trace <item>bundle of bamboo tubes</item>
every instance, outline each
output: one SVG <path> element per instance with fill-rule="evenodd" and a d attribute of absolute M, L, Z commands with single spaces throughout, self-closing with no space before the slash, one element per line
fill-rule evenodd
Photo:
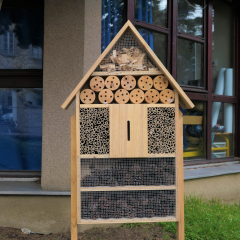
<path fill-rule="evenodd" d="M 114 101 L 119 104 L 124 104 L 130 102 L 134 104 L 139 104 L 144 102 L 150 104 L 162 103 L 167 104 L 174 102 L 174 92 L 170 89 L 167 88 L 169 83 L 166 77 L 162 75 L 158 75 L 153 78 L 151 76 L 145 75 L 141 76 L 137 81 L 133 75 L 127 75 L 122 77 L 121 82 L 118 76 L 109 76 L 104 80 L 102 77 L 98 76 L 93 77 L 90 81 L 90 89 L 85 89 L 81 91 L 80 98 L 82 103 L 86 104 L 90 104 L 94 103 L 97 97 L 99 102 L 103 104 L 109 104 Z"/>

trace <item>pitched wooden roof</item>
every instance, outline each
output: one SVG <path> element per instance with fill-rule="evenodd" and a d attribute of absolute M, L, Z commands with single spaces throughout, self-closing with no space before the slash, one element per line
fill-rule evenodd
<path fill-rule="evenodd" d="M 168 80 L 173 89 L 175 89 L 178 93 L 180 98 L 180 102 L 181 106 L 185 109 L 189 109 L 194 107 L 194 105 L 176 81 L 168 71 L 149 46 L 136 29 L 129 20 L 127 22 L 118 33 L 105 50 L 85 75 L 79 83 L 61 106 L 63 109 L 67 109 L 68 107 L 74 99 L 77 93 L 81 89 L 92 74 L 102 61 L 107 54 L 111 51 L 112 47 L 117 43 L 120 38 L 124 33 L 128 28 L 132 33 L 138 40 L 155 65 L 158 67 Z"/>

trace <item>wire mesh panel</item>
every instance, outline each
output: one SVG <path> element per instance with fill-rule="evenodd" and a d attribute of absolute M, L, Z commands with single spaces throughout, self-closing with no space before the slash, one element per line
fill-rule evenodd
<path fill-rule="evenodd" d="M 107 108 L 80 108 L 80 151 L 81 155 L 88 154 L 109 154 L 109 109 Z"/>
<path fill-rule="evenodd" d="M 130 30 L 126 30 L 126 31 L 120 38 L 107 55 L 102 61 L 95 71 L 99 72 L 104 71 L 112 72 L 115 71 L 157 71 L 159 70 L 155 65 L 141 45 L 138 42 Z"/>
<path fill-rule="evenodd" d="M 91 220 L 104 219 L 109 219 L 109 223 L 111 219 L 128 218 L 126 219 L 142 218 L 165 217 L 176 216 L 176 195 L 175 190 L 163 190 L 159 191 L 120 191 L 112 192 L 81 192 L 81 219 Z"/>
<path fill-rule="evenodd" d="M 175 140 L 176 142 L 175 133 L 175 108 L 169 107 L 163 108 L 153 107 L 149 107 L 147 112 L 148 124 L 148 153 L 150 154 L 171 153 L 175 153 Z"/>
<path fill-rule="evenodd" d="M 152 185 L 156 186 L 161 185 L 167 185 L 165 186 L 175 185 L 175 175 L 176 169 L 175 162 L 175 158 L 144 158 L 136 159 L 138 158 L 113 159 L 109 159 L 103 158 L 101 159 L 81 159 L 81 187 L 88 187 L 109 186 L 113 187 L 118 186 L 148 186 Z"/>

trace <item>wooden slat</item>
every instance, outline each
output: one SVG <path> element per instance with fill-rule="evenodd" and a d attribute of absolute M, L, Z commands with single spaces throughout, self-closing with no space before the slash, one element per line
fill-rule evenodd
<path fill-rule="evenodd" d="M 90 75 L 93 76 L 108 76 L 112 75 L 121 76 L 129 75 L 138 76 L 146 75 L 150 76 L 155 75 L 162 75 L 162 72 L 160 71 L 117 71 L 115 72 L 94 72 Z"/>
<path fill-rule="evenodd" d="M 203 123 L 203 116 L 185 116 L 187 115 L 183 116 L 183 124 L 186 125 L 202 125 Z"/>
<path fill-rule="evenodd" d="M 147 119 L 146 106 L 139 104 L 120 104 L 116 105 L 111 105 L 110 108 L 110 158 L 144 157 L 148 157 L 147 138 Z M 128 140 L 128 136 L 127 121 L 130 121 L 130 140 Z"/>
<path fill-rule="evenodd" d="M 151 158 L 155 157 L 159 157 L 157 158 L 164 157 L 175 157 L 176 155 L 176 153 L 160 153 L 162 154 L 158 153 L 160 154 L 148 154 L 148 157 L 153 157 Z"/>
<path fill-rule="evenodd" d="M 176 200 L 177 204 L 176 203 L 177 209 L 177 221 L 178 219 L 177 226 L 177 239 L 179 240 L 183 240 L 184 238 L 184 182 L 183 161 L 183 117 L 181 112 L 179 109 L 179 105 L 178 100 L 179 102 L 179 96 L 176 90 L 175 91 L 175 99 L 176 111 L 175 116 L 176 120 L 176 157 L 177 177 L 177 188 L 178 188 L 177 192 L 177 196 Z"/>
<path fill-rule="evenodd" d="M 80 91 L 78 91 L 76 95 L 76 142 L 77 160 L 77 186 L 78 192 L 81 186 L 81 181 L 78 179 L 81 179 L 81 176 L 78 175 L 81 173 L 81 169 L 80 158 L 79 159 L 80 153 Z M 79 206 L 77 209 L 77 216 L 80 220 L 81 218 L 81 212 Z M 81 201 L 81 195 L 79 194 L 77 194 L 77 204 L 79 205 Z"/>
<path fill-rule="evenodd" d="M 172 185 L 170 186 L 121 186 L 115 187 L 117 186 L 111 187 L 82 187 L 81 190 L 83 192 L 103 191 L 132 191 L 149 190 L 175 190 L 176 188 L 176 186 Z"/>
<path fill-rule="evenodd" d="M 87 154 L 83 155 L 80 155 L 81 160 L 83 157 L 84 159 L 89 158 L 110 158 L 110 155 L 108 154 Z"/>
<path fill-rule="evenodd" d="M 76 143 L 76 113 L 74 113 L 71 118 L 71 240 L 77 240 L 77 157 L 76 152 L 77 154 Z"/>
<path fill-rule="evenodd" d="M 87 220 L 81 219 L 80 224 L 95 224 L 118 223 L 126 223 L 143 222 L 172 222 L 176 221 L 176 217 L 160 217 L 162 218 L 157 217 L 154 217 L 150 218 L 134 218 L 130 219 L 126 218 L 112 219 L 114 218 L 108 219 L 103 219 L 91 220 Z"/>

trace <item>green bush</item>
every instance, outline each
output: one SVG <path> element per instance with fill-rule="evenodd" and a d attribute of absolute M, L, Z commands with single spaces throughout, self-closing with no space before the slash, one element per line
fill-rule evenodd
<path fill-rule="evenodd" d="M 185 240 L 196 240 L 200 239 L 213 240 L 235 240 L 240 239 L 240 205 L 236 203 L 232 205 L 226 204 L 222 204 L 220 200 L 203 200 L 201 196 L 190 196 L 185 198 Z M 168 222 L 166 223 L 158 223 L 166 232 L 176 233 L 176 222 Z"/>

